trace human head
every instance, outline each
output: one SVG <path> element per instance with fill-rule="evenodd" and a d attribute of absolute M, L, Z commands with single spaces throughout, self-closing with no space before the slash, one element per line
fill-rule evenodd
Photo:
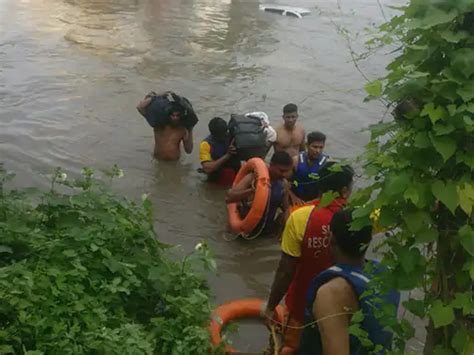
<path fill-rule="evenodd" d="M 211 134 L 216 140 L 222 141 L 226 139 L 227 137 L 228 131 L 228 127 L 227 122 L 223 119 L 219 117 L 213 117 L 209 122 L 208 127 Z"/>
<path fill-rule="evenodd" d="M 318 131 L 310 132 L 307 136 L 307 149 L 308 157 L 310 160 L 314 160 L 319 158 L 323 151 L 325 146 L 326 136 L 322 133 Z"/>
<path fill-rule="evenodd" d="M 334 161 L 330 161 L 323 165 L 318 173 L 319 177 L 319 185 L 320 193 L 322 194 L 329 191 L 333 191 L 339 193 L 340 196 L 344 198 L 348 198 L 352 190 L 353 180 L 355 173 L 351 166 L 347 165 L 339 165 Z"/>
<path fill-rule="evenodd" d="M 289 103 L 283 107 L 283 114 L 284 126 L 288 129 L 293 129 L 296 123 L 298 116 L 298 110 L 296 105 L 291 103 Z"/>
<path fill-rule="evenodd" d="M 285 151 L 276 151 L 273 155 L 271 159 L 269 168 L 270 180 L 278 180 L 283 179 L 288 177 L 292 174 L 293 168 L 293 160 L 291 156 Z"/>
<path fill-rule="evenodd" d="M 177 125 L 181 123 L 181 111 L 180 111 L 177 109 L 173 109 L 170 111 L 169 118 L 172 125 Z"/>
<path fill-rule="evenodd" d="M 352 216 L 352 210 L 348 209 L 344 209 L 335 213 L 332 218 L 330 225 L 331 237 L 331 250 L 336 262 L 342 262 L 342 258 L 356 261 L 363 259 L 372 237 L 372 226 L 365 226 L 361 229 L 356 231 L 351 230 Z"/>

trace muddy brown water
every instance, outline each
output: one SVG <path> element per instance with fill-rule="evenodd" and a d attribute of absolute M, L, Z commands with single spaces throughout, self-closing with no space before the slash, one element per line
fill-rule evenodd
<path fill-rule="evenodd" d="M 364 103 L 363 79 L 352 63 L 346 40 L 337 30 L 337 25 L 346 28 L 353 34 L 362 33 L 350 43 L 358 52 L 364 40 L 363 31 L 384 20 L 377 0 L 359 0 L 287 1 L 295 5 L 311 8 L 312 14 L 300 20 L 259 11 L 259 2 L 250 0 L 0 0 L 0 161 L 17 174 L 16 185 L 48 185 L 46 177 L 55 166 L 61 166 L 71 174 L 78 174 L 84 165 L 102 169 L 117 163 L 127 174 L 115 186 L 134 199 L 147 192 L 153 201 L 158 234 L 163 241 L 182 245 L 183 252 L 189 252 L 200 240 L 206 240 L 215 253 L 219 274 L 210 278 L 216 303 L 244 297 L 266 297 L 279 256 L 277 243 L 273 240 L 229 241 L 232 237 L 227 231 L 224 192 L 206 185 L 198 172 L 198 144 L 207 134 L 207 122 L 212 117 L 259 110 L 268 112 L 274 125 L 281 123 L 281 107 L 290 101 L 299 105 L 300 120 L 307 130 L 321 130 L 328 135 L 326 152 L 337 157 L 353 157 L 361 151 L 368 138 L 360 129 L 379 120 L 385 108 L 377 102 Z M 152 131 L 134 109 L 136 104 L 147 91 L 172 89 L 188 97 L 196 108 L 200 121 L 195 130 L 195 151 L 177 163 L 161 163 L 151 159 Z M 243 351 L 259 351 L 264 345 L 268 337 L 262 327 L 245 323 L 235 338 L 236 343 Z M 380 52 L 361 64 L 362 71 L 371 79 L 381 75 L 390 57 L 386 52 Z M 392 0 L 383 4 L 401 3 Z"/>

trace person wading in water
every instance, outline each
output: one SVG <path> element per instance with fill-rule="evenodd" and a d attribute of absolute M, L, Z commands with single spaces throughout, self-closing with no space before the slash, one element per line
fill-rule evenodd
<path fill-rule="evenodd" d="M 180 147 L 182 141 L 184 150 L 187 154 L 191 154 L 193 150 L 193 125 L 184 126 L 185 118 L 183 114 L 183 108 L 176 103 L 171 102 L 165 120 L 154 126 L 154 158 L 161 160 L 171 160 L 169 161 L 179 160 L 181 153 Z M 161 94 L 150 92 L 137 106 L 138 112 L 148 120 L 149 114 L 148 110 L 156 98 L 175 94 L 171 92 L 165 92 Z"/>
<path fill-rule="evenodd" d="M 298 115 L 298 109 L 296 105 L 291 103 L 283 106 L 283 118 L 284 124 L 280 126 L 276 129 L 277 134 L 277 138 L 274 144 L 274 151 L 285 151 L 290 154 L 291 158 L 297 156 L 299 152 L 305 149 L 304 138 L 305 140 L 305 130 L 297 123 Z"/>
<path fill-rule="evenodd" d="M 332 168 L 335 162 L 328 162 L 320 171 L 320 185 L 322 193 L 332 191 L 339 195 L 327 206 L 319 208 L 318 204 L 302 207 L 296 210 L 289 216 L 283 232 L 281 246 L 281 258 L 271 288 L 266 310 L 264 314 L 267 319 L 272 319 L 276 307 L 286 294 L 285 302 L 288 312 L 286 323 L 283 328 L 284 346 L 281 354 L 295 354 L 299 345 L 301 333 L 301 328 L 304 322 L 304 310 L 307 291 L 311 280 L 322 271 L 334 264 L 330 251 L 330 234 L 329 225 L 334 214 L 344 207 L 352 189 L 354 172 L 350 166 L 346 165 L 337 170 Z"/>
<path fill-rule="evenodd" d="M 365 261 L 365 254 L 372 237 L 372 226 L 367 226 L 357 231 L 351 230 L 352 214 L 350 210 L 343 210 L 335 213 L 330 224 L 331 244 L 331 251 L 335 261 L 335 265 L 319 274 L 310 284 L 306 302 L 305 319 L 306 326 L 302 336 L 298 354 L 303 355 L 321 354 L 326 355 L 345 355 L 368 354 L 372 352 L 376 346 L 381 346 L 381 351 L 375 352 L 379 354 L 391 349 L 392 336 L 389 332 L 385 331 L 383 326 L 375 316 L 374 311 L 379 308 L 389 309 L 395 318 L 401 295 L 395 290 L 382 294 L 376 290 L 374 294 L 365 294 L 369 289 L 369 281 L 383 269 L 377 261 Z M 360 324 L 361 329 L 366 332 L 372 345 L 363 345 L 359 339 L 349 333 L 349 327 L 351 323 L 352 314 L 361 309 L 365 317 Z M 368 272 L 363 268 L 367 263 L 371 264 Z"/>

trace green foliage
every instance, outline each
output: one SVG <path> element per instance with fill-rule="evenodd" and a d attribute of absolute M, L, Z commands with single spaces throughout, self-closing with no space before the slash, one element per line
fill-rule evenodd
<path fill-rule="evenodd" d="M 474 273 L 474 236 L 472 227 L 474 194 L 473 180 L 474 158 L 474 0 L 412 0 L 400 9 L 401 13 L 380 27 L 380 37 L 370 41 L 369 46 L 382 46 L 387 43 L 397 46 L 396 57 L 387 67 L 388 73 L 384 78 L 371 81 L 365 86 L 369 99 L 377 98 L 390 103 L 394 119 L 382 121 L 369 127 L 371 138 L 360 160 L 373 184 L 354 196 L 352 204 L 360 207 L 355 211 L 353 228 L 360 228 L 369 222 L 367 207 L 380 209 L 378 225 L 388 230 L 380 248 L 384 253 L 383 261 L 389 271 L 380 280 L 382 289 L 396 287 L 403 290 L 422 290 L 422 299 L 409 298 L 404 304 L 409 311 L 418 317 L 430 320 L 424 353 L 459 353 L 466 350 L 465 344 L 472 344 L 472 321 L 467 318 L 472 311 L 470 295 Z M 403 352 L 407 340 L 414 334 L 412 327 L 403 319 L 391 328 L 399 335 L 395 342 L 398 352 Z"/>
<path fill-rule="evenodd" d="M 138 204 L 113 194 L 103 182 L 94 179 L 92 169 L 83 169 L 83 178 L 73 181 L 68 180 L 66 174 L 58 168 L 52 180 L 51 191 L 45 193 L 31 190 L 8 191 L 3 187 L 8 175 L 3 169 L 0 173 L 0 336 L 0 352 L 20 354 L 203 354 L 209 352 L 210 341 L 207 326 L 211 312 L 208 290 L 205 280 L 199 272 L 200 268 L 212 266 L 207 248 L 203 245 L 181 262 L 170 259 L 171 248 L 157 241 L 151 217 L 151 204 L 146 197 Z M 105 174 L 111 178 L 123 175 L 120 169 L 115 167 Z"/>

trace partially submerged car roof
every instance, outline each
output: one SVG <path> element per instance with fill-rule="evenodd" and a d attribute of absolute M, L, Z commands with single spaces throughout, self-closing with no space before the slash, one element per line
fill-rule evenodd
<path fill-rule="evenodd" d="M 301 18 L 306 15 L 308 15 L 312 12 L 308 9 L 302 8 L 289 6 L 285 6 L 269 4 L 263 4 L 259 6 L 259 9 L 263 11 L 275 13 L 285 16 L 292 16 L 294 17 Z"/>

